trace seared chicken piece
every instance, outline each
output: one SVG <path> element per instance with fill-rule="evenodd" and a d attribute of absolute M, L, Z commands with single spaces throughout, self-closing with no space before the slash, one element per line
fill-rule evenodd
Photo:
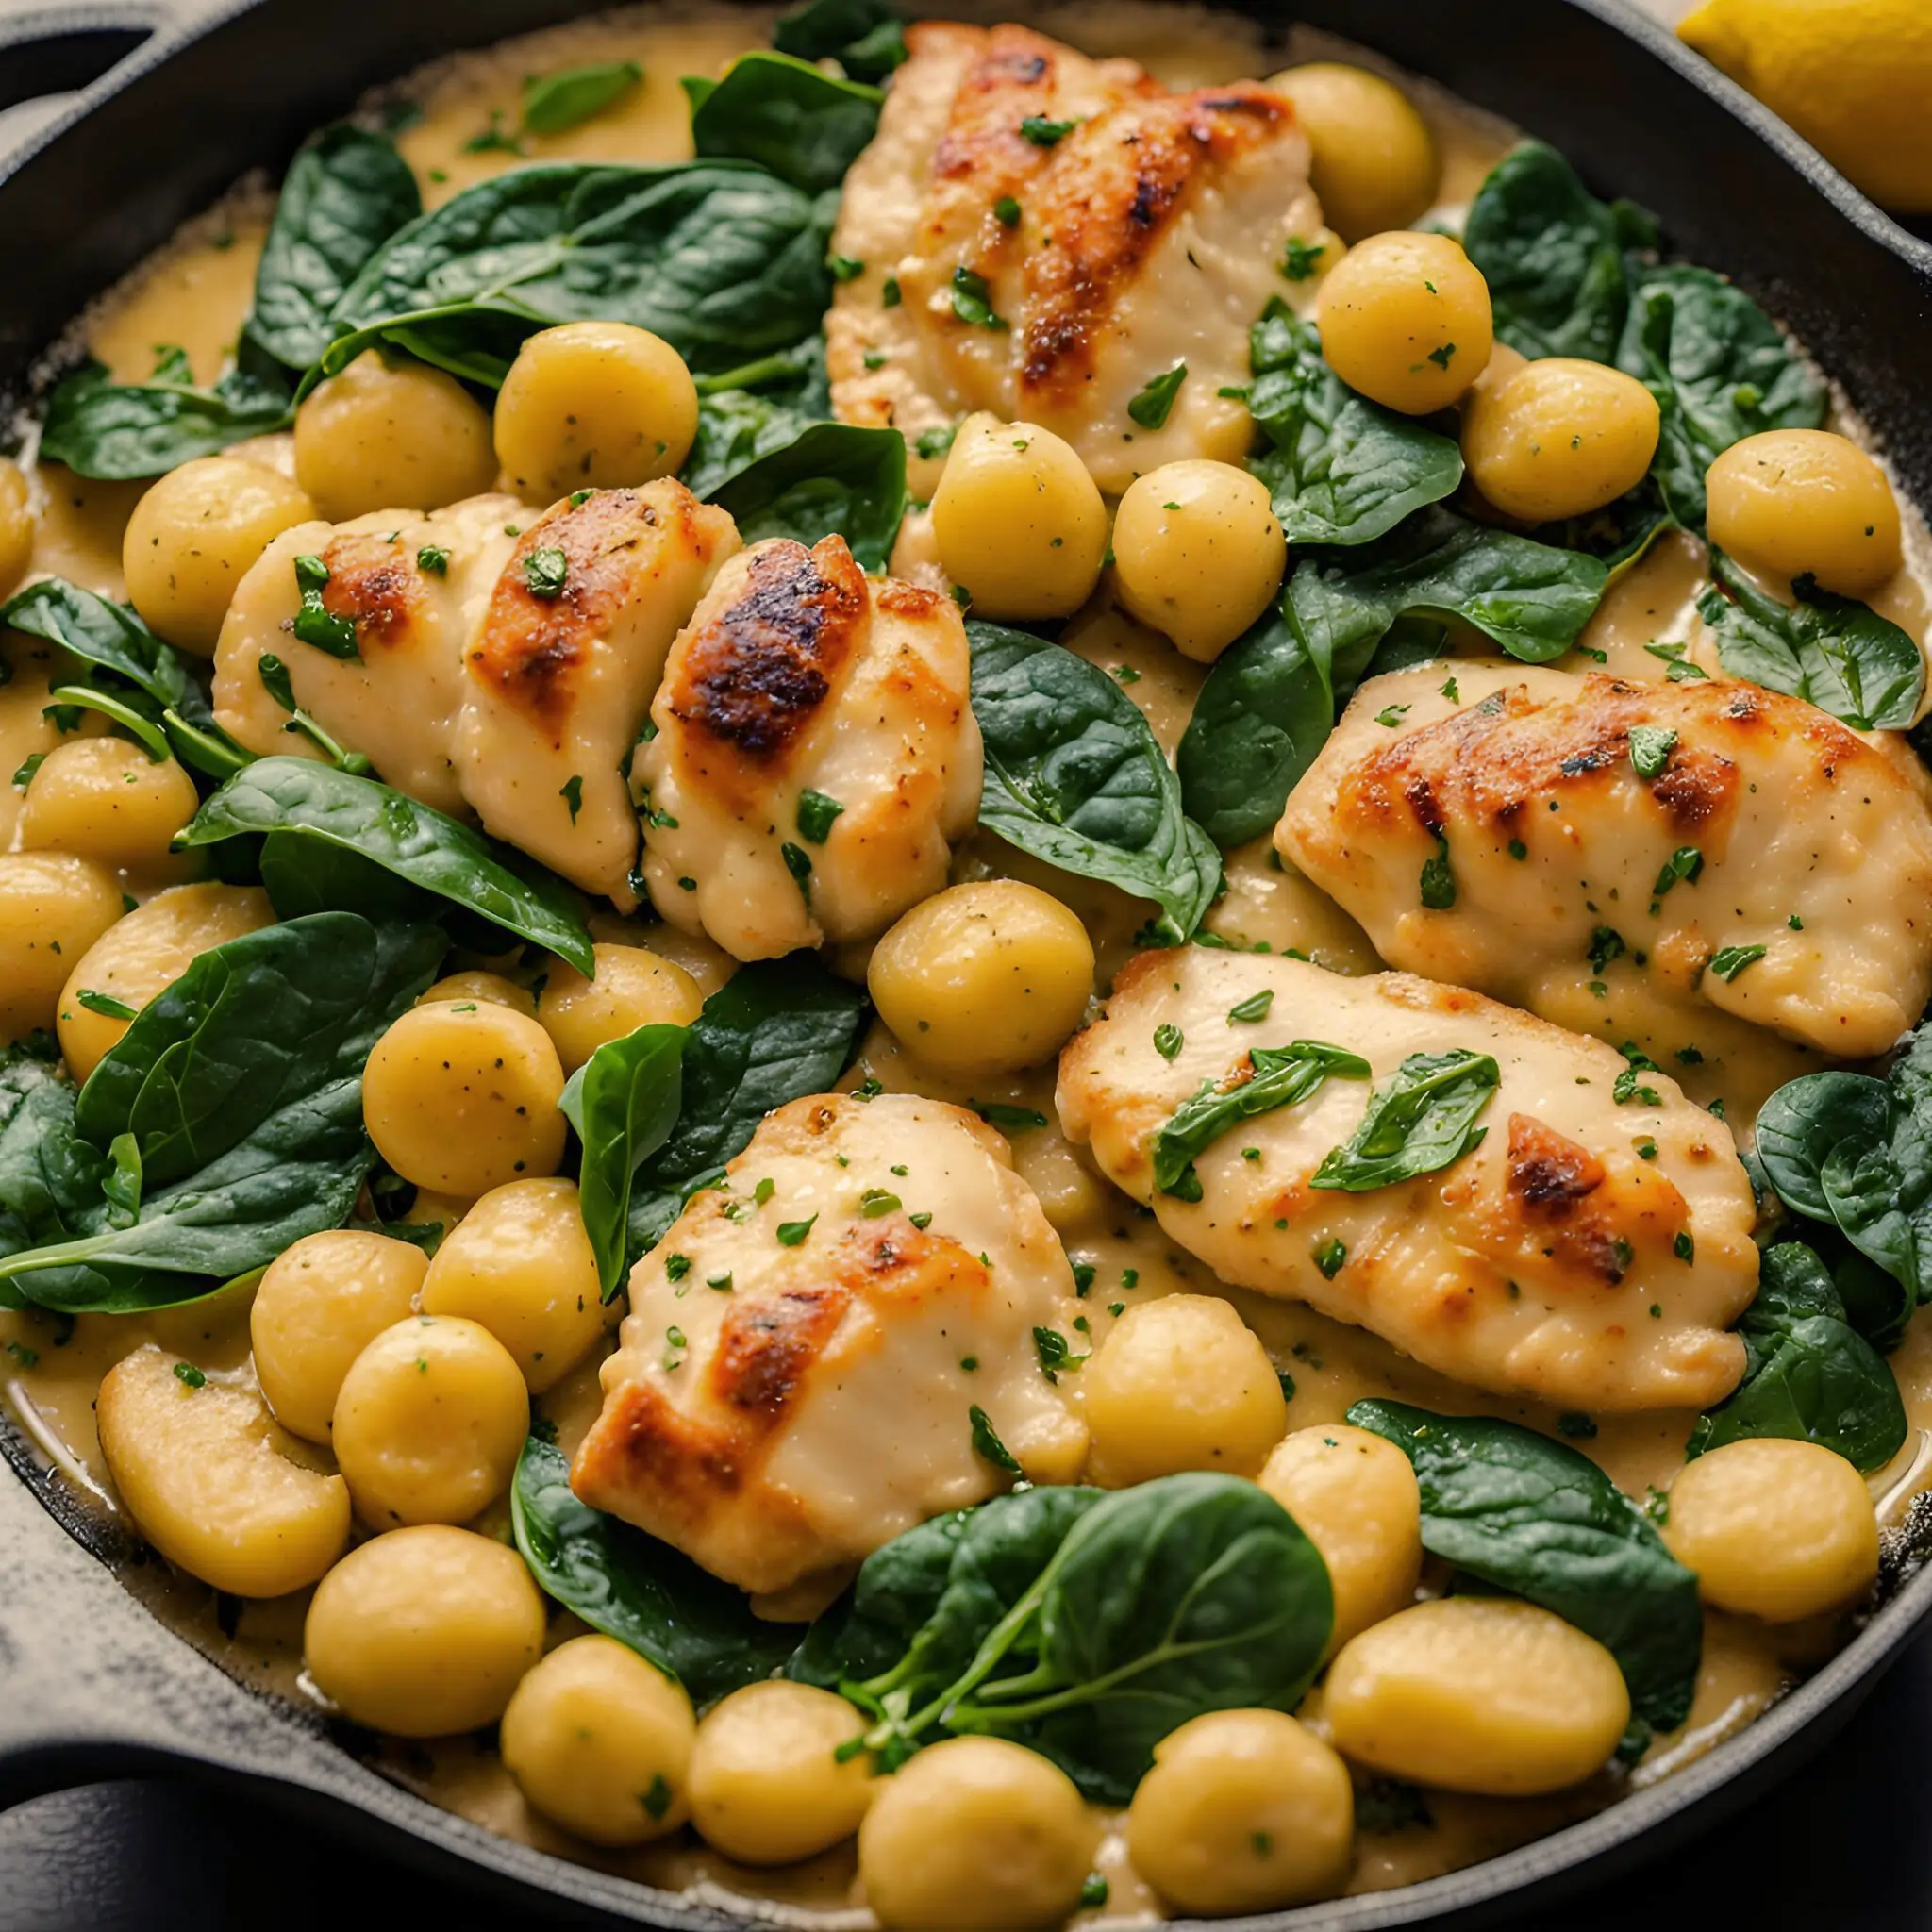
<path fill-rule="evenodd" d="M 698 1191 L 659 1245 L 632 1270 L 620 1349 L 601 1369 L 605 1406 L 574 1463 L 572 1485 L 580 1498 L 678 1546 L 710 1572 L 751 1591 L 768 1592 L 863 1556 L 926 1518 L 983 1500 L 1001 1486 L 1000 1443 L 1034 1481 L 1073 1481 L 1085 1457 L 1087 1432 L 1042 1369 L 1034 1331 L 1050 1327 L 1074 1342 L 1074 1281 L 1064 1253 L 999 1134 L 959 1107 L 910 1096 L 801 1098 L 768 1116 L 720 1188 Z"/>
<path fill-rule="evenodd" d="M 286 667 L 297 704 L 343 744 L 367 756 L 384 780 L 436 809 L 461 814 L 465 806 L 452 755 L 452 735 L 462 696 L 461 659 L 515 543 L 504 528 L 527 513 L 512 496 L 487 494 L 429 514 L 400 510 L 374 512 L 335 526 L 322 521 L 300 525 L 277 536 L 238 585 L 217 643 L 212 694 L 218 722 L 247 748 L 259 754 L 323 757 L 261 681 L 260 659 L 273 655 Z M 294 560 L 318 557 L 329 574 L 318 595 L 328 616 L 354 622 L 358 656 L 345 659 L 298 641 L 291 628 L 304 601 Z"/>
<path fill-rule="evenodd" d="M 217 646 L 214 692 L 217 720 L 250 750 L 321 757 L 261 681 L 261 658 L 280 658 L 298 705 L 347 748 L 366 754 L 384 781 L 440 810 L 479 817 L 488 830 L 538 858 L 582 888 L 631 908 L 638 834 L 624 774 L 673 640 L 739 541 L 730 518 L 670 479 L 561 502 L 538 518 L 510 496 L 481 496 L 428 514 L 384 510 L 338 525 L 305 524 L 279 536 L 239 585 Z M 352 623 L 357 655 L 344 659 L 293 634 L 303 599 L 295 559 L 318 557 L 328 576 L 310 595 L 327 616 Z"/>
<path fill-rule="evenodd" d="M 845 180 L 832 252 L 862 263 L 864 272 L 837 290 L 826 330 L 835 410 L 843 421 L 900 426 L 911 439 L 980 408 L 1048 426 L 1074 443 L 1103 491 L 1119 493 L 1140 474 L 1176 458 L 1242 458 L 1253 430 L 1243 401 L 1219 392 L 1249 381 L 1248 330 L 1281 283 L 1278 267 L 1288 237 L 1317 230 L 1321 213 L 1307 185 L 1308 147 L 1290 102 L 1250 81 L 1172 95 L 1129 60 L 1094 61 L 1024 26 L 925 22 L 908 29 L 908 60 L 895 71 L 875 136 Z M 1126 410 L 1138 392 L 1182 363 L 1188 372 L 1161 426 L 1136 425 Z"/>
<path fill-rule="evenodd" d="M 1727 1131 L 1655 1071 L 1634 1075 L 1617 1051 L 1470 992 L 1397 974 L 1353 979 L 1281 958 L 1188 949 L 1141 955 L 1118 975 L 1105 1016 L 1062 1053 L 1057 1101 L 1069 1138 L 1091 1142 L 1104 1175 L 1153 1208 L 1166 1233 L 1229 1283 L 1307 1304 L 1328 1316 L 1365 1327 L 1427 1365 L 1467 1384 L 1574 1409 L 1610 1412 L 1708 1405 L 1730 1392 L 1745 1366 L 1743 1343 L 1724 1331 L 1754 1297 L 1757 1271 L 1752 1188 Z M 1156 1184 L 1156 1137 L 1185 1102 L 1255 1078 L 1251 1050 L 1322 1041 L 1365 1059 L 1380 1093 L 1410 1055 L 1491 1056 L 1499 1077 L 1476 1119 L 1479 1139 L 1443 1167 L 1357 1191 L 1312 1183 L 1324 1158 L 1355 1137 L 1371 1105 L 1370 1080 L 1331 1074 L 1309 1097 L 1235 1120 L 1199 1150 L 1177 1195 Z M 1234 1018 L 1265 992 L 1274 995 L 1261 1018 Z"/>
<path fill-rule="evenodd" d="M 661 678 L 671 642 L 740 542 L 730 516 L 667 478 L 634 490 L 599 491 L 560 502 L 526 527 L 494 588 L 480 628 L 465 654 L 463 698 L 453 751 L 462 794 L 489 830 L 626 910 L 637 902 L 630 880 L 638 851 L 638 826 L 625 769 Z"/>
<path fill-rule="evenodd" d="M 1661 1044 L 1697 1054 L 1695 1012 L 1714 1008 L 1841 1058 L 1883 1053 L 1915 1022 L 1932 991 L 1932 780 L 1895 734 L 1859 735 L 1807 703 L 1750 685 L 1715 679 L 1644 684 L 1506 662 L 1457 660 L 1447 684 L 1441 664 L 1368 681 L 1290 799 L 1274 838 L 1278 851 L 1358 920 L 1390 964 L 1488 992 L 1598 1032 L 1584 988 L 1642 974 L 1686 1016 Z"/>
<path fill-rule="evenodd" d="M 644 880 L 658 913 L 684 931 L 702 932 L 741 960 L 776 956 L 803 946 L 871 937 L 945 883 L 951 844 L 975 823 L 982 778 L 982 743 L 969 696 L 970 658 L 960 612 L 949 597 L 891 579 L 868 580 L 836 534 L 810 549 L 785 538 L 758 543 L 729 561 L 673 648 L 651 714 L 656 735 L 638 747 L 632 772 L 644 822 Z"/>

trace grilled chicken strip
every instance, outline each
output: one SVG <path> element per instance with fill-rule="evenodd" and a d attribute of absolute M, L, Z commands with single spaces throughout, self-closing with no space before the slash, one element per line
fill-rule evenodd
<path fill-rule="evenodd" d="M 1747 684 L 1715 679 L 1644 684 L 1503 661 L 1458 661 L 1370 679 L 1290 798 L 1274 837 L 1279 853 L 1356 917 L 1391 965 L 1485 991 L 1597 1032 L 1619 1042 L 1629 1036 L 1607 1009 L 1630 974 L 1645 976 L 1676 1012 L 1666 1041 L 1637 1039 L 1652 1054 L 1698 1052 L 1696 1015 L 1713 1008 L 1840 1058 L 1877 1055 L 1913 1024 L 1932 991 L 1932 779 L 1895 734 L 1859 735 L 1807 703 Z"/>
<path fill-rule="evenodd" d="M 948 596 L 891 579 L 868 580 L 836 534 L 810 548 L 782 538 L 756 544 L 727 564 L 673 648 L 651 715 L 656 733 L 638 748 L 632 772 L 644 822 L 643 878 L 662 918 L 749 961 L 820 943 L 869 938 L 945 883 L 951 845 L 975 824 L 982 776 L 981 739 L 970 701 L 970 659 L 961 614 Z"/>
<path fill-rule="evenodd" d="M 250 750 L 320 756 L 262 682 L 261 658 L 273 655 L 285 665 L 296 703 L 342 743 L 368 756 L 384 780 L 441 811 L 475 814 L 489 831 L 540 858 L 579 886 L 629 908 L 639 837 L 624 774 L 673 640 L 739 541 L 731 519 L 668 478 L 633 490 L 597 491 L 536 515 L 508 496 L 482 496 L 427 514 L 385 510 L 338 525 L 307 523 L 280 535 L 239 585 L 216 648 L 216 718 Z M 317 557 L 328 577 L 311 596 L 327 615 L 353 624 L 356 656 L 344 658 L 294 634 L 303 597 L 295 559 Z"/>
<path fill-rule="evenodd" d="M 1242 400 L 1219 392 L 1249 381 L 1248 329 L 1282 284 L 1278 267 L 1288 237 L 1316 232 L 1321 214 L 1307 185 L 1308 147 L 1290 102 L 1251 81 L 1172 95 L 1130 60 L 1092 60 L 1024 26 L 924 22 L 908 29 L 908 60 L 895 72 L 874 140 L 853 165 L 844 186 L 833 251 L 864 266 L 838 290 L 826 330 L 835 410 L 844 421 L 899 426 L 912 440 L 979 408 L 1045 425 L 1074 443 L 1103 491 L 1116 493 L 1157 464 L 1182 458 L 1242 458 L 1253 428 Z M 1185 364 L 1186 375 L 1162 425 L 1136 424 L 1127 407 L 1148 384 Z"/>
<path fill-rule="evenodd" d="M 1000 1136 L 966 1109 L 914 1096 L 825 1096 L 797 1100 L 768 1116 L 720 1188 L 698 1191 L 660 1244 L 632 1270 L 620 1349 L 603 1366 L 604 1408 L 574 1461 L 573 1486 L 580 1498 L 676 1545 L 712 1573 L 750 1591 L 771 1591 L 863 1556 L 926 1518 L 985 1499 L 1005 1482 L 991 1456 L 1001 1443 L 1033 1481 L 1073 1481 L 1085 1457 L 1087 1433 L 1041 1370 L 1033 1331 L 1050 1325 L 1071 1340 L 1075 1283 L 1064 1253 Z"/>
<path fill-rule="evenodd" d="M 1744 1370 L 1744 1345 L 1725 1330 L 1753 1298 L 1757 1274 L 1753 1191 L 1728 1132 L 1657 1072 L 1632 1070 L 1615 1050 L 1468 991 L 1395 974 L 1354 979 L 1282 958 L 1186 949 L 1140 955 L 1118 976 L 1104 1016 L 1063 1051 L 1057 1099 L 1065 1132 L 1091 1144 L 1105 1175 L 1155 1211 L 1165 1232 L 1228 1283 L 1300 1302 L 1373 1332 L 1457 1381 L 1568 1408 L 1611 1412 L 1707 1405 L 1729 1393 Z M 1314 1182 L 1325 1158 L 1357 1136 L 1371 1107 L 1371 1078 L 1334 1073 L 1307 1097 L 1231 1121 L 1165 1186 L 1156 1176 L 1161 1129 L 1195 1096 L 1241 1089 L 1268 1070 L 1251 1051 L 1322 1041 L 1365 1060 L 1379 1097 L 1411 1057 L 1464 1053 L 1494 1061 L 1494 1085 L 1459 1156 L 1424 1173 L 1398 1157 L 1385 1183 L 1359 1191 Z M 1379 1138 L 1405 1145 L 1399 1122 Z"/>

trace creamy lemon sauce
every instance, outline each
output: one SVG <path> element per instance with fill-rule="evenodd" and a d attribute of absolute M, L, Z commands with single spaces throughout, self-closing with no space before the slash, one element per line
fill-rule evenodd
<path fill-rule="evenodd" d="M 1380 1340 L 1299 1307 L 1225 1289 L 1107 1183 L 1053 1125 L 1052 1067 L 1011 1080 L 955 1084 L 908 1063 L 890 1036 L 875 1028 L 850 1077 L 941 1098 L 1036 1108 L 1049 1124 L 1013 1136 L 1014 1159 L 1075 1260 L 1094 1269 L 1079 1346 L 1098 1345 L 1125 1307 L 1184 1290 L 1226 1292 L 1293 1385 L 1290 1426 L 1334 1423 L 1362 1396 L 1391 1396 L 1436 1410 L 1491 1413 L 1550 1430 L 1555 1412 L 1481 1394 L 1399 1356 Z M 526 138 L 525 160 L 673 161 L 691 153 L 684 74 L 710 75 L 768 37 L 771 12 L 751 8 L 667 20 L 658 11 L 590 20 L 441 62 L 383 93 L 422 109 L 396 136 L 431 206 L 520 159 L 489 140 L 514 131 L 525 75 L 619 58 L 639 61 L 644 81 L 611 110 L 560 136 Z M 93 1424 L 94 1392 L 113 1363 L 150 1340 L 194 1361 L 216 1382 L 251 1385 L 246 1287 L 189 1307 L 133 1318 L 0 1312 L 0 1390 L 37 1450 L 108 1517 L 119 1513 Z M 532 1813 L 491 1749 L 470 1739 L 381 1745 L 377 1764 L 397 1780 L 491 1829 L 648 1883 L 814 1913 L 824 1924 L 862 1924 L 850 1843 L 793 1868 L 752 1872 L 685 1838 L 619 1854 L 594 1852 Z M 203 383 L 219 374 L 247 309 L 270 208 L 258 188 L 242 188 L 100 302 L 79 326 L 90 348 L 124 381 L 146 376 L 159 348 L 180 346 Z M 1428 1792 L 1424 1812 L 1364 1810 L 1351 1890 L 1385 1890 L 1463 1866 L 1536 1838 L 1614 1799 L 1626 1784 L 1607 1774 L 1549 1799 L 1508 1801 Z M 1044 8 L 1029 23 L 1089 52 L 1130 55 L 1173 85 L 1212 84 L 1336 51 L 1331 43 L 1268 43 L 1251 24 L 1184 9 L 1136 5 Z M 1627 1784 L 1651 1783 L 1734 1734 L 1834 1647 L 1836 1626 L 1761 1627 L 1711 1612 L 1695 1704 L 1682 1731 L 1657 1739 Z M 1296 952 L 1339 973 L 1370 973 L 1380 965 L 1359 926 L 1314 887 L 1274 860 L 1265 838 L 1233 854 L 1209 929 L 1235 944 Z M 125 1572 L 129 1589 L 229 1670 L 260 1687 L 312 1700 L 299 1667 L 306 1595 L 238 1606 L 153 1562 Z M 1645 644 L 1690 638 L 1693 599 L 1707 577 L 1701 545 L 1670 534 L 1610 590 L 1581 644 L 1607 671 L 1647 680 L 1657 669 Z M 46 465 L 32 475 L 39 523 L 32 567 L 120 596 L 120 533 L 143 486 L 89 483 Z M 1070 625 L 1063 641 L 1115 675 L 1171 753 L 1206 673 L 1103 600 Z M 1103 987 L 1128 954 L 1147 908 L 1120 893 L 1052 872 L 981 834 L 959 855 L 955 877 L 1016 876 L 1046 888 L 1076 908 L 1093 935 Z M 1694 1418 L 1688 1410 L 1606 1418 L 1581 1447 L 1633 1497 L 1669 1485 Z M 1890 1523 L 1932 1477 L 1932 1335 L 1920 1324 L 1890 1358 L 1912 1427 L 1905 1449 L 1870 1486 Z M 1511 139 L 1508 128 L 1407 80 L 1445 157 L 1441 213 L 1454 218 Z M 1693 1101 L 1723 1100 L 1740 1133 L 1770 1089 L 1811 1062 L 1799 1051 L 1740 1027 L 1740 1049 L 1681 1080 Z M 50 746 L 44 671 L 15 641 L 14 681 L 0 692 L 0 772 Z M 1917 637 L 1932 612 L 1932 543 L 1907 511 L 1907 567 L 1871 602 Z M 606 917 L 595 936 L 645 943 L 691 970 L 708 993 L 724 976 L 716 950 L 657 926 Z M 569 1452 L 597 1414 L 597 1362 L 591 1361 L 538 1400 Z M 1158 1914 L 1112 1828 L 1097 1862 L 1112 1898 L 1081 1923 Z M 239 452 L 291 469 L 290 438 L 262 438 Z M 0 790 L 0 848 L 9 841 L 20 793 Z M 508 1538 L 507 1508 L 500 1503 L 473 1526 Z M 866 948 L 836 955 L 841 971 L 862 975 Z M 915 519 L 901 545 L 901 569 L 921 542 Z M 1301 1713 L 1322 1730 L 1319 1690 Z"/>

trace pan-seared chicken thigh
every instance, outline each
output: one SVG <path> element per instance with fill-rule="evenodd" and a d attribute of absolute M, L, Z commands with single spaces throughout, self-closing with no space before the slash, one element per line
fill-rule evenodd
<path fill-rule="evenodd" d="M 837 291 L 826 333 L 835 410 L 846 422 L 897 425 L 912 439 L 981 409 L 1047 426 L 1074 444 L 1103 491 L 1119 493 L 1139 475 L 1177 458 L 1241 458 L 1253 430 L 1243 401 L 1221 392 L 1249 381 L 1248 331 L 1271 296 L 1285 291 L 1278 270 L 1287 239 L 1320 227 L 1319 210 L 1307 185 L 1308 146 L 1289 101 L 1252 81 L 1172 95 L 1130 60 L 1092 60 L 1024 26 L 925 22 L 908 29 L 908 60 L 894 73 L 875 139 L 853 165 L 844 186 L 833 252 L 864 266 Z M 1127 408 L 1147 384 L 1186 366 L 1164 423 L 1136 423 Z"/>
<path fill-rule="evenodd" d="M 632 1270 L 620 1349 L 603 1366 L 604 1408 L 574 1462 L 572 1483 L 580 1498 L 676 1545 L 714 1574 L 752 1591 L 778 1591 L 810 1574 L 858 1559 L 922 1520 L 983 1500 L 1000 1488 L 999 1444 L 1037 1481 L 1073 1481 L 1086 1455 L 1087 1432 L 1042 1371 L 1034 1332 L 1051 1327 L 1070 1341 L 1078 1306 L 1071 1265 L 1000 1136 L 965 1108 L 913 1096 L 824 1096 L 796 1100 L 767 1118 L 719 1188 L 699 1190 L 658 1247 Z"/>
<path fill-rule="evenodd" d="M 1883 1053 L 1914 1023 L 1932 992 L 1932 780 L 1897 735 L 1861 736 L 1808 704 L 1749 684 L 1712 679 L 1641 684 L 1510 662 L 1457 660 L 1369 680 L 1290 798 L 1274 837 L 1278 852 L 1360 922 L 1391 965 L 1486 991 L 1623 1042 L 1628 1023 L 1599 1019 L 1629 975 L 1642 975 L 1678 1017 L 1647 1050 L 1697 1053 L 1697 1013 L 1717 1009 L 1840 1058 Z"/>
<path fill-rule="evenodd" d="M 840 536 L 808 548 L 786 538 L 757 543 L 728 563 L 674 646 L 652 713 L 653 735 L 638 748 L 632 771 L 644 823 L 644 881 L 658 913 L 686 931 L 702 931 L 741 960 L 777 956 L 802 946 L 872 937 L 945 883 L 951 844 L 975 823 L 982 775 L 981 739 L 970 701 L 970 659 L 961 614 L 948 596 L 891 579 L 867 579 Z"/>
<path fill-rule="evenodd" d="M 1370 1330 L 1455 1380 L 1573 1409 L 1612 1412 L 1708 1405 L 1728 1393 L 1744 1369 L 1743 1343 L 1726 1331 L 1757 1288 L 1754 1193 L 1728 1132 L 1659 1073 L 1632 1070 L 1615 1050 L 1468 991 L 1396 974 L 1354 979 L 1285 958 L 1186 949 L 1141 955 L 1118 976 L 1104 1017 L 1062 1054 L 1057 1106 L 1069 1137 L 1091 1144 L 1104 1175 L 1153 1209 L 1165 1232 L 1230 1284 L 1297 1301 Z M 1243 1113 L 1231 1095 L 1286 1072 L 1267 1055 L 1313 1041 L 1353 1056 L 1304 1096 Z M 1442 1113 L 1394 1095 L 1457 1085 L 1475 1115 L 1453 1132 L 1454 1091 L 1441 1091 Z M 1185 1121 L 1217 1113 L 1214 1131 L 1179 1138 L 1191 1164 L 1177 1170 L 1170 1148 Z"/>

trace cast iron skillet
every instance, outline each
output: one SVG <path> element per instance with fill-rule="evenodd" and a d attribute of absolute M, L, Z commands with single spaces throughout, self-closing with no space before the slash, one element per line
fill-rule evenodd
<path fill-rule="evenodd" d="M 1886 219 L 1772 116 L 1617 0 L 1319 0 L 1300 8 L 1250 0 L 1250 10 L 1283 27 L 1296 20 L 1344 34 L 1561 146 L 1599 191 L 1629 195 L 1657 211 L 1674 248 L 1735 275 L 1804 339 L 1890 444 L 1903 480 L 1922 503 L 1932 503 L 1932 249 Z M 147 1613 L 116 1577 L 140 1554 L 1 1417 L 0 1451 L 17 1481 L 0 1474 L 0 1806 L 58 1785 L 163 1770 L 239 1781 L 449 1876 L 468 1875 L 552 1916 L 723 1932 L 743 1921 L 501 1840 L 394 1787 L 358 1760 L 353 1736 L 243 1688 Z M 366 89 L 437 55 L 581 13 L 569 0 L 261 0 L 193 33 L 156 36 L 0 164 L 0 225 L 10 273 L 0 304 L 0 396 L 23 392 L 30 363 L 84 304 L 254 166 L 278 172 L 301 139 Z M 1355 1932 L 1420 1923 L 1487 1924 L 1631 1866 L 1731 1814 L 1839 1730 L 1932 1607 L 1932 1503 L 1921 1500 L 1906 1530 L 1890 1536 L 1880 1607 L 1847 1649 L 1763 1719 L 1676 1776 L 1518 1852 L 1407 1890 L 1220 1925 L 1233 1932 Z M 147 20 L 141 8 L 66 8 L 0 32 L 0 106 L 75 83 L 123 53 Z"/>

